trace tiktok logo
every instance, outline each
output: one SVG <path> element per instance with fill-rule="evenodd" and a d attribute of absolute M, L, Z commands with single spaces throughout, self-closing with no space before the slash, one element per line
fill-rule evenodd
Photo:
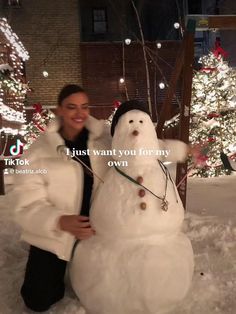
<path fill-rule="evenodd" d="M 25 145 L 18 139 L 17 138 L 16 145 L 12 145 L 10 148 L 10 153 L 12 156 L 16 156 L 20 154 L 21 149 L 19 149 Z"/>

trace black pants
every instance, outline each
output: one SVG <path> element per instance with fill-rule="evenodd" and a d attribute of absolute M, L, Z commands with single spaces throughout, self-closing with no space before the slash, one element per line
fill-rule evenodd
<path fill-rule="evenodd" d="M 33 246 L 30 247 L 28 261 L 26 267 L 25 277 L 23 285 L 21 289 L 21 294 L 26 306 L 32 310 L 37 312 L 41 312 L 45 311 L 49 309 L 51 305 L 55 303 L 64 297 L 64 292 L 65 288 L 64 283 L 64 278 L 66 267 L 67 262 L 59 259 L 56 255 Z"/>

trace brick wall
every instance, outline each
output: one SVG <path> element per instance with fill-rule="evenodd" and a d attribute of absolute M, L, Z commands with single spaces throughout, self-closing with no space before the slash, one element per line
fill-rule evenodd
<path fill-rule="evenodd" d="M 109 1 L 111 0 L 80 0 L 81 21 L 82 29 L 82 41 L 88 41 L 93 42 L 100 41 L 119 41 L 123 40 L 122 35 L 126 34 L 127 30 L 130 29 L 136 33 L 136 28 L 138 27 L 133 27 L 134 21 L 134 16 L 132 7 L 129 0 Z M 106 9 L 107 21 L 107 32 L 103 34 L 98 34 L 94 33 L 93 26 L 93 8 L 102 8 Z M 137 24 L 135 19 L 135 24 Z"/>
<path fill-rule="evenodd" d="M 79 46 L 80 36 L 78 0 L 22 0 L 22 7 L 17 9 L 7 9 L 5 6 L 5 14 L 9 19 L 10 25 L 17 34 L 30 54 L 30 59 L 26 64 L 26 70 L 27 80 L 30 81 L 30 87 L 34 90 L 29 94 L 28 99 L 30 104 L 38 102 L 45 104 L 51 105 L 55 104 L 57 95 L 62 86 L 68 83 L 81 83 L 80 55 Z M 49 76 L 45 79 L 42 74 L 43 69 L 49 72 Z"/>
<path fill-rule="evenodd" d="M 83 82 L 83 86 L 87 89 L 91 97 L 91 101 L 94 106 L 91 111 L 96 117 L 107 118 L 112 110 L 112 102 L 117 99 L 122 101 L 126 99 L 123 85 L 119 84 L 119 79 L 122 75 L 122 47 L 120 42 L 92 43 L 80 43 L 79 0 L 22 0 L 22 7 L 18 9 L 5 10 L 5 15 L 9 17 L 9 22 L 29 52 L 31 58 L 26 64 L 27 77 L 33 90 L 28 99 L 30 104 L 40 102 L 44 105 L 54 105 L 60 88 L 67 83 L 79 83 Z M 132 42 L 131 46 L 125 46 L 126 74 L 126 81 L 130 98 L 135 98 L 146 100 L 146 78 L 142 48 L 139 44 Z M 155 43 L 149 45 L 159 57 L 155 59 L 168 82 L 180 43 L 179 41 L 166 41 L 162 43 L 162 49 L 157 50 Z M 152 94 L 153 112 L 159 111 L 166 91 L 158 89 L 158 84 L 162 80 L 162 76 L 149 57 L 150 78 Z M 49 74 L 48 78 L 43 77 L 41 72 L 45 69 Z M 176 102 L 172 109 L 176 109 Z"/>
<path fill-rule="evenodd" d="M 114 100 L 124 101 L 126 99 L 125 94 L 124 85 L 120 84 L 119 80 L 122 76 L 122 47 L 121 43 L 81 43 L 81 57 L 83 85 L 89 92 L 92 105 L 92 113 L 96 116 L 102 118 L 108 117 L 111 111 Z M 159 111 L 167 89 L 160 90 L 158 85 L 163 80 L 162 75 L 154 64 L 156 61 L 168 83 L 181 41 L 166 41 L 162 43 L 162 48 L 157 50 L 155 43 L 147 45 L 153 50 L 154 61 L 148 57 L 150 76 L 151 90 L 154 118 L 156 119 L 155 112 Z M 147 100 L 146 83 L 146 75 L 142 48 L 140 44 L 134 43 L 125 47 L 126 81 L 129 97 L 130 99 L 135 98 L 146 101 Z M 172 113 L 177 109 L 176 101 L 173 99 L 173 108 Z M 180 96 L 180 88 L 178 88 L 177 95 Z M 158 57 L 154 56 L 158 53 Z"/>

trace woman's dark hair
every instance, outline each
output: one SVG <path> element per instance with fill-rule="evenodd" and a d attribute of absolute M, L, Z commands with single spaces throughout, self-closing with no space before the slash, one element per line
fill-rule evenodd
<path fill-rule="evenodd" d="M 85 91 L 81 86 L 74 84 L 67 84 L 69 85 L 65 85 L 61 90 L 58 96 L 58 103 L 59 107 L 61 105 L 63 100 L 68 97 L 72 94 L 80 92 L 83 93 L 85 93 Z"/>

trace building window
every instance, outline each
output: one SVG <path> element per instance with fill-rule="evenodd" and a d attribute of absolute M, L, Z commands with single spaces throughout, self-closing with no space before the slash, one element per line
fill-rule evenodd
<path fill-rule="evenodd" d="M 7 3 L 9 7 L 14 7 L 18 8 L 21 7 L 21 0 L 8 0 Z"/>
<path fill-rule="evenodd" d="M 106 9 L 104 8 L 95 8 L 97 9 L 93 9 L 93 32 L 97 34 L 103 34 L 107 32 L 107 16 Z"/>

